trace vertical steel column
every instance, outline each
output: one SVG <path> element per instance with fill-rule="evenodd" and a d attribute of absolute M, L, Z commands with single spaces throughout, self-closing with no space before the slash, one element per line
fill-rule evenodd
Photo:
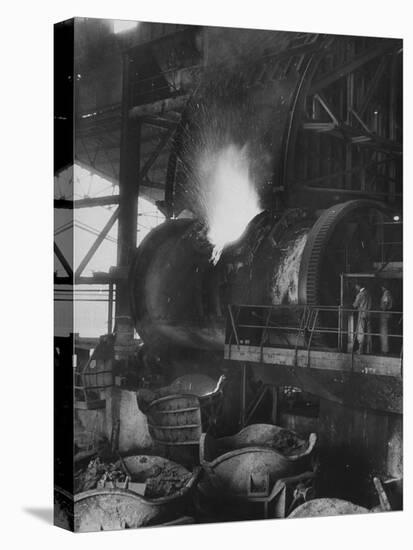
<path fill-rule="evenodd" d="M 108 301 L 108 334 L 111 334 L 113 330 L 113 294 L 114 286 L 112 282 L 110 284 L 109 282 Z"/>
<path fill-rule="evenodd" d="M 120 152 L 119 179 L 119 201 L 117 263 L 121 275 L 116 284 L 115 333 L 115 359 L 127 364 L 133 338 L 133 324 L 131 316 L 128 283 L 126 275 L 136 248 L 137 232 L 137 205 L 139 192 L 140 152 L 140 123 L 130 120 L 129 113 L 132 101 L 132 77 L 133 58 L 126 52 L 123 59 L 122 108 L 122 118 Z M 111 444 L 112 452 L 117 452 L 119 444 L 121 391 L 118 387 L 112 387 L 111 414 L 112 425 Z"/>
<path fill-rule="evenodd" d="M 140 152 L 140 123 L 129 119 L 129 113 L 132 101 L 131 92 L 132 85 L 131 78 L 131 69 L 133 65 L 133 58 L 128 54 L 124 54 L 123 63 L 122 121 L 120 152 L 119 193 L 118 246 L 117 263 L 122 272 L 126 272 L 130 264 L 136 247 L 137 229 L 137 205 L 139 192 Z M 116 319 L 121 317 L 124 319 L 130 317 L 130 309 L 128 285 L 126 278 L 121 278 L 117 284 L 116 291 Z"/>
<path fill-rule="evenodd" d="M 345 306 L 345 298 L 344 279 L 344 275 L 342 272 L 340 275 L 340 299 L 338 325 L 339 325 L 338 336 L 338 348 L 340 352 L 344 351 L 344 344 L 343 339 L 345 330 L 344 327 L 344 312 L 343 310 Z"/>
<path fill-rule="evenodd" d="M 394 54 L 391 62 L 390 71 L 390 75 L 389 106 L 388 104 L 389 112 L 389 121 L 388 136 L 391 141 L 397 141 L 397 133 L 396 100 L 397 102 L 396 93 L 397 71 L 398 54 Z M 388 166 L 388 199 L 390 203 L 395 202 L 396 183 L 397 175 L 395 163 L 393 159 Z"/>
<path fill-rule="evenodd" d="M 246 396 L 247 374 L 247 367 L 246 363 L 242 363 L 241 368 L 241 401 L 240 420 L 240 424 L 241 428 L 244 428 L 246 424 Z"/>
<path fill-rule="evenodd" d="M 350 72 L 346 78 L 346 109 L 345 118 L 346 124 L 351 125 L 352 111 L 354 104 L 354 73 Z M 345 147 L 345 168 L 346 172 L 345 179 L 345 189 L 354 189 L 353 180 L 353 174 L 351 171 L 353 164 L 353 154 L 352 145 L 348 143 Z M 349 51 L 350 59 L 354 54 L 354 44 L 349 44 Z"/>
<path fill-rule="evenodd" d="M 275 425 L 277 425 L 278 419 L 278 409 L 279 395 L 279 391 L 278 386 L 272 386 L 271 388 L 272 398 L 271 419 L 271 423 Z"/>

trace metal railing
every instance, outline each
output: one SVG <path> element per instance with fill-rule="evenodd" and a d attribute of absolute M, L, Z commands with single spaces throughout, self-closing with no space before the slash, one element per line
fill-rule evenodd
<path fill-rule="evenodd" d="M 306 349 L 309 353 L 312 349 L 334 351 L 353 354 L 361 338 L 366 342 L 366 352 L 376 355 L 388 355 L 402 358 L 403 340 L 403 313 L 399 311 L 368 310 L 361 317 L 356 309 L 339 306 L 276 305 L 271 306 L 257 305 L 229 305 L 226 334 L 226 344 L 259 346 L 262 354 L 264 347 L 277 347 L 298 349 Z M 384 353 L 382 349 L 390 344 L 391 353 Z"/>

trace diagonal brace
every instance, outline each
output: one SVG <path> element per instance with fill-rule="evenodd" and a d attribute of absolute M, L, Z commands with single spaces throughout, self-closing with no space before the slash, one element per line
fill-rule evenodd
<path fill-rule="evenodd" d="M 55 241 L 54 244 L 54 252 L 70 278 L 74 277 L 73 276 L 73 271 L 66 258 L 56 243 Z"/>
<path fill-rule="evenodd" d="M 119 212 L 120 207 L 118 206 L 104 227 L 79 265 L 75 272 L 75 277 L 79 277 L 82 273 L 89 262 L 111 229 L 118 218 Z"/>

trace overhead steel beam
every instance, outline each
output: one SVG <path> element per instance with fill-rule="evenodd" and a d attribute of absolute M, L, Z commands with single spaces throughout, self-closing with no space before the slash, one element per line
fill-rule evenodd
<path fill-rule="evenodd" d="M 333 193 L 337 195 L 347 194 L 350 195 L 357 195 L 369 197 L 388 197 L 390 192 L 384 192 L 350 189 L 335 187 L 337 188 L 331 188 L 317 187 L 309 185 L 309 186 L 304 185 L 296 188 L 300 191 L 309 191 L 319 193 Z M 394 194 L 395 197 L 401 197 L 401 194 Z"/>
<path fill-rule="evenodd" d="M 173 129 L 177 127 L 179 120 L 174 121 L 174 120 L 156 116 L 146 116 L 142 118 L 142 122 L 147 125 L 159 128 Z"/>
<path fill-rule="evenodd" d="M 57 276 L 54 277 L 54 284 L 59 286 L 70 285 L 103 285 L 118 282 L 114 278 L 109 275 L 106 277 L 101 277 L 97 278 L 92 276 L 93 277 L 77 277 L 74 279 L 69 277 Z"/>
<path fill-rule="evenodd" d="M 82 199 L 73 200 L 61 199 L 55 199 L 54 204 L 55 208 L 64 209 L 73 209 L 112 205 L 119 204 L 120 200 L 118 195 L 108 195 L 110 196 L 96 197 L 90 197 Z M 143 186 L 144 191 L 152 188 L 162 190 L 164 189 L 164 184 L 153 182 L 146 179 L 147 174 L 163 150 L 175 131 L 175 127 L 164 133 L 159 142 L 143 166 L 139 176 L 141 182 L 145 182 Z M 94 168 L 91 171 L 96 172 Z"/>
<path fill-rule="evenodd" d="M 302 126 L 304 130 L 313 131 L 313 132 L 322 133 L 330 132 L 335 129 L 337 128 L 337 127 L 336 123 L 332 122 L 314 121 L 310 121 L 312 122 L 304 122 Z"/>
<path fill-rule="evenodd" d="M 297 181 L 291 181 L 290 184 L 295 187 L 307 186 L 311 186 L 311 184 L 326 181 L 337 178 L 347 175 L 356 173 L 365 170 L 372 168 L 394 161 L 396 157 L 389 156 L 388 158 L 378 161 L 374 161 L 361 165 L 352 167 L 352 168 L 331 173 L 313 178 L 307 180 Z M 332 191 L 339 189 L 337 188 L 331 188 Z M 328 188 L 320 188 L 323 189 L 328 190 Z"/>
<path fill-rule="evenodd" d="M 134 119 L 144 117 L 150 115 L 159 115 L 172 110 L 180 110 L 185 107 L 189 97 L 188 95 L 180 95 L 180 96 L 159 100 L 154 102 L 132 107 L 129 111 L 129 118 Z"/>
<path fill-rule="evenodd" d="M 112 105 L 89 112 L 78 115 L 78 123 L 81 121 L 86 121 L 93 120 L 100 117 L 107 115 L 109 113 L 113 114 L 114 112 L 120 114 L 120 102 Z"/>
<path fill-rule="evenodd" d="M 395 49 L 395 44 L 391 41 L 386 40 L 384 44 L 371 49 L 366 52 L 355 57 L 337 69 L 323 76 L 312 85 L 308 94 L 313 94 L 326 87 L 343 77 L 347 75 L 368 62 L 383 55 L 388 52 Z"/>
<path fill-rule="evenodd" d="M 122 281 L 126 281 L 128 277 L 128 270 L 112 267 L 111 266 L 109 272 L 97 272 L 93 273 L 93 276 L 80 276 L 73 279 L 69 277 L 55 275 L 54 280 L 54 285 L 73 285 L 71 284 L 80 285 L 97 285 L 116 284 Z"/>
<path fill-rule="evenodd" d="M 372 80 L 371 81 L 369 86 L 362 99 L 361 105 L 358 111 L 360 117 L 362 117 L 370 102 L 375 91 L 383 76 L 388 65 L 389 60 L 386 55 L 381 61 L 377 68 Z"/>
<path fill-rule="evenodd" d="M 85 208 L 97 206 L 101 206 L 114 205 L 119 204 L 119 195 L 108 195 L 110 196 L 94 197 L 90 197 L 73 201 L 65 199 L 54 199 L 54 207 L 60 209 L 72 209 Z"/>
<path fill-rule="evenodd" d="M 342 124 L 339 126 L 317 122 L 303 123 L 303 130 L 327 133 L 335 137 L 348 142 L 349 144 L 353 145 L 369 147 L 391 154 L 397 154 L 401 155 L 402 151 L 402 144 L 383 138 L 371 132 L 366 131 L 362 132 L 347 124 Z"/>

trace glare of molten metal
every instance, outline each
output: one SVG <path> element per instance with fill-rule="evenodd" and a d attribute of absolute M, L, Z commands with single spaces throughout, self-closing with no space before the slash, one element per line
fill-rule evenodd
<path fill-rule="evenodd" d="M 209 151 L 204 153 L 200 162 L 200 184 L 201 200 L 208 229 L 207 236 L 213 247 L 211 261 L 216 265 L 225 246 L 236 241 L 240 238 L 249 222 L 262 211 L 259 204 L 259 199 L 256 187 L 250 173 L 250 164 L 246 145 L 241 148 L 231 144 L 220 150 L 213 153 Z"/>

